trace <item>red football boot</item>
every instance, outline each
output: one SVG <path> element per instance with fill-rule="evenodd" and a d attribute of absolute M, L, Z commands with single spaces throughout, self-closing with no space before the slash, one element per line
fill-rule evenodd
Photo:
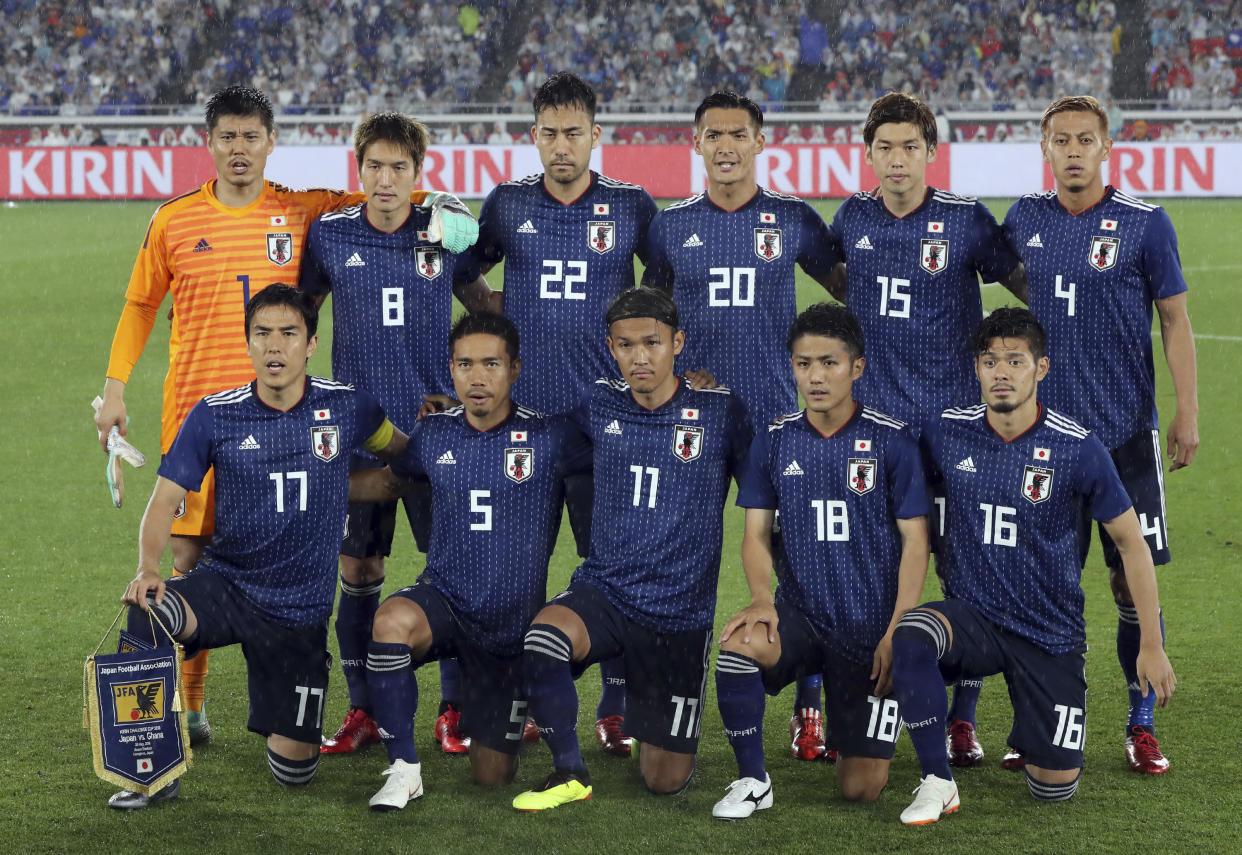
<path fill-rule="evenodd" d="M 1002 769 L 1013 771 L 1019 771 L 1024 769 L 1026 764 L 1024 755 L 1020 751 L 1008 746 L 1002 758 L 1001 765 Z"/>
<path fill-rule="evenodd" d="M 332 737 L 323 740 L 321 746 L 321 754 L 344 754 L 353 753 L 364 746 L 380 739 L 378 727 L 373 719 L 362 709 L 353 707 L 348 712 L 341 726 Z"/>
<path fill-rule="evenodd" d="M 460 729 L 460 713 L 453 705 L 449 704 L 441 715 L 437 718 L 434 731 L 436 740 L 439 744 L 443 752 L 451 754 L 464 754 L 468 753 L 471 741 L 469 737 L 463 734 Z"/>
<path fill-rule="evenodd" d="M 631 756 L 633 739 L 624 733 L 624 717 L 620 715 L 611 715 L 598 720 L 595 729 L 597 740 L 604 751 L 615 756 L 625 758 Z"/>
<path fill-rule="evenodd" d="M 534 719 L 528 716 L 525 722 L 522 739 L 523 743 L 528 744 L 534 744 L 539 742 L 541 737 L 536 723 Z"/>
<path fill-rule="evenodd" d="M 952 719 L 946 730 L 946 744 L 949 763 L 954 766 L 961 767 L 972 767 L 978 765 L 984 757 L 984 751 L 977 737 L 974 724 L 960 719 Z"/>
<path fill-rule="evenodd" d="M 1167 773 L 1170 767 L 1170 762 L 1162 753 L 1154 734 L 1144 726 L 1135 725 L 1128 728 L 1125 744 L 1125 752 L 1130 768 L 1138 773 L 1156 775 Z"/>
<path fill-rule="evenodd" d="M 825 743 L 824 728 L 820 710 L 812 708 L 800 708 L 790 720 L 791 753 L 794 759 L 809 761 L 825 759 L 828 753 Z"/>

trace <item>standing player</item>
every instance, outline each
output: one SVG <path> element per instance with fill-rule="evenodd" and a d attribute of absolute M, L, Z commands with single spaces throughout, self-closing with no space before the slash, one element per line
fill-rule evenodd
<path fill-rule="evenodd" d="M 591 153 L 599 144 L 602 129 L 595 123 L 596 95 L 589 85 L 569 72 L 561 72 L 546 78 L 533 99 L 535 123 L 530 131 L 545 173 L 498 185 L 484 203 L 480 217 L 480 238 L 472 252 L 485 272 L 504 259 L 503 311 L 524 334 L 526 365 L 514 393 L 526 405 L 546 414 L 566 413 L 578 407 L 596 379 L 615 372 L 604 342 L 607 332 L 602 322 L 610 302 L 623 290 L 634 287 L 634 258 L 648 262 L 646 237 L 657 206 L 645 189 L 597 174 L 589 169 Z M 600 662 L 603 690 L 597 711 L 596 736 L 605 752 L 629 757 L 632 741 L 624 732 L 625 675 L 617 662 Z M 566 480 L 566 500 L 579 554 L 586 558 L 590 537 L 592 485 L 590 473 L 579 473 Z"/>
<path fill-rule="evenodd" d="M 299 286 L 321 303 L 329 293 L 334 295 L 333 377 L 374 394 L 399 430 L 412 432 L 423 396 L 449 394 L 451 387 L 436 329 L 450 328 L 454 293 L 470 311 L 486 308 L 492 295 L 467 256 L 448 253 L 428 238 L 429 210 L 412 205 L 411 196 L 420 179 L 428 135 L 422 124 L 400 113 L 380 112 L 365 118 L 354 131 L 355 156 L 366 203 L 326 214 L 310 226 Z M 380 737 L 364 703 L 366 650 L 384 579 L 384 558 L 389 554 L 395 525 L 396 500 L 379 504 L 351 504 L 341 554 L 341 595 L 336 628 L 341 661 L 350 695 L 350 708 L 340 729 L 324 743 L 323 753 L 348 753 Z M 445 750 L 464 751 L 469 743 L 457 734 L 456 673 L 453 668 L 442 683 L 443 709 L 436 730 Z M 403 502 L 418 547 L 426 551 L 431 519 L 430 491 L 425 480 Z M 381 465 L 373 456 L 362 454 L 354 463 L 356 469 Z"/>
<path fill-rule="evenodd" d="M 730 91 L 718 91 L 702 100 L 695 113 L 695 150 L 704 160 L 708 191 L 669 206 L 655 218 L 650 233 L 651 257 L 642 284 L 670 291 L 685 320 L 688 345 L 682 364 L 710 367 L 717 379 L 740 396 L 755 427 L 797 409 L 797 393 L 781 343 L 797 312 L 796 265 L 829 289 L 831 273 L 840 260 L 820 215 L 804 201 L 757 186 L 754 159 L 764 148 L 763 113 L 754 101 Z M 826 755 L 817 678 L 800 682 L 791 727 L 793 756 L 812 760 Z"/>
<path fill-rule="evenodd" d="M 730 478 L 738 469 L 751 432 L 740 403 L 726 388 L 695 390 L 673 372 L 674 360 L 685 342 L 675 305 L 663 292 L 642 288 L 624 292 L 607 311 L 608 342 L 623 379 L 598 381 L 579 418 L 594 445 L 596 525 L 592 528 L 590 556 L 576 571 L 570 586 L 538 613 L 525 637 L 524 684 L 532 713 L 552 753 L 554 769 L 540 789 L 520 794 L 512 803 L 517 810 L 536 811 L 590 798 L 592 789 L 576 733 L 577 703 L 574 675 L 600 659 L 622 656 L 626 675 L 627 728 L 642 745 L 639 762 L 647 788 L 658 795 L 680 792 L 689 784 L 698 742 L 721 553 L 723 507 Z"/>
<path fill-rule="evenodd" d="M 961 346 L 982 317 L 979 281 L 1002 281 L 1023 301 L 1020 264 L 991 213 L 980 201 L 926 186 L 926 167 L 935 160 L 938 141 L 935 117 L 927 105 L 906 93 L 891 92 L 874 101 L 863 128 L 866 158 L 880 184 L 875 192 L 855 194 L 840 206 L 829 229 L 847 264 L 844 288 L 833 293 L 858 316 L 866 341 L 884 345 L 872 348 L 867 370 L 858 383 L 860 398 L 917 428 L 947 408 L 975 398 L 978 389 L 970 359 Z M 984 758 L 975 732 L 975 708 L 982 683 L 972 681 L 955 689 L 947 736 L 950 762 L 960 766 L 974 766 Z"/>
<path fill-rule="evenodd" d="M 246 342 L 256 380 L 240 388 L 207 396 L 194 406 L 160 467 L 160 475 L 142 522 L 138 571 L 122 599 L 130 604 L 129 631 L 156 644 L 147 611 L 152 610 L 188 652 L 240 643 L 247 662 L 250 709 L 248 729 L 265 736 L 270 773 L 282 785 L 308 785 L 317 769 L 324 696 L 328 680 L 327 623 L 331 615 L 337 536 L 345 521 L 350 454 L 359 447 L 390 458 L 404 449 L 407 438 L 388 421 L 375 398 L 338 382 L 306 376 L 306 362 L 316 349 L 317 312 L 307 297 L 287 285 L 273 284 L 254 296 L 245 311 Z M 166 585 L 158 570 L 178 507 L 214 466 L 217 479 L 216 533 L 193 574 L 173 577 Z M 109 805 L 126 811 L 177 796 L 179 780 L 149 797 L 125 790 L 113 796 Z"/>
<path fill-rule="evenodd" d="M 900 726 L 897 702 L 890 699 L 891 635 L 899 617 L 917 604 L 927 570 L 929 501 L 916 442 L 904 424 L 858 403 L 851 393 L 865 366 L 862 329 L 847 308 L 820 303 L 802 313 L 788 331 L 787 348 L 806 409 L 759 430 L 750 450 L 737 501 L 747 509 L 742 558 L 752 603 L 732 618 L 722 632 L 715 679 L 721 718 L 739 764 L 739 778 L 712 810 L 719 819 L 742 819 L 773 804 L 772 782 L 765 770 L 762 734 L 765 689 L 774 695 L 799 675 L 824 673 L 832 735 L 841 755 L 835 768 L 844 799 L 875 801 L 885 785 Z M 772 599 L 772 528 L 778 509 L 782 518 L 787 568 Z"/>
<path fill-rule="evenodd" d="M 518 330 L 507 317 L 482 311 L 459 319 L 449 336 L 453 381 L 461 406 L 427 416 L 414 430 L 407 451 L 392 467 L 403 476 L 421 474 L 431 479 L 435 509 L 427 568 L 417 583 L 390 596 L 378 611 L 367 657 L 368 699 L 383 733 L 390 763 L 385 784 L 369 802 L 374 810 L 395 811 L 422 794 L 421 767 L 412 734 L 418 695 L 414 668 L 440 657 L 455 656 L 462 666 L 462 722 L 471 736 L 470 762 L 475 782 L 493 786 L 512 781 L 522 740 L 527 704 L 521 689 L 521 656 L 524 633 L 546 597 L 547 568 L 560 517 L 562 471 L 570 448 L 566 435 L 576 433 L 567 420 L 547 418 L 511 401 L 509 389 L 521 370 Z M 371 470 L 353 477 L 350 495 L 358 496 L 372 484 L 371 496 L 383 498 L 398 495 L 411 483 L 387 471 Z"/>
<path fill-rule="evenodd" d="M 1137 678 L 1144 694 L 1153 693 L 1163 706 L 1175 686 L 1174 672 L 1162 648 L 1155 571 L 1133 507 L 1103 444 L 1091 431 L 1039 402 L 1036 389 L 1049 373 L 1044 332 L 1030 311 L 999 308 L 980 324 L 970 343 L 985 404 L 948 410 L 922 434 L 932 480 L 945 495 L 944 532 L 955 548 L 939 558 L 952 599 L 927 604 L 902 616 L 893 635 L 893 684 L 924 774 L 915 799 L 900 817 L 908 825 L 925 825 L 959 809 L 959 797 L 944 748 L 945 680 L 1004 673 L 1015 711 L 1010 744 L 1024 753 L 1029 790 L 1036 799 L 1058 801 L 1073 797 L 1082 765 L 1086 694 L 1081 548 L 1086 534 L 1080 523 L 1086 511 L 1103 525 L 1123 558 L 1141 630 Z"/>
<path fill-rule="evenodd" d="M 237 335 L 249 296 L 276 281 L 294 278 L 301 261 L 303 240 L 310 223 L 323 212 L 363 201 L 364 196 L 329 190 L 293 191 L 263 179 L 266 162 L 276 142 L 272 106 L 262 91 L 237 85 L 215 93 L 206 103 L 207 144 L 218 175 L 199 188 L 166 202 L 154 213 L 126 291 L 126 303 L 112 344 L 103 399 L 95 420 L 104 445 L 113 425 L 126 434 L 125 386 L 153 328 L 160 304 L 171 290 L 173 317 L 161 418 L 161 450 L 166 454 L 191 407 L 202 395 L 241 385 L 255 375 Z M 174 520 L 170 543 L 175 573 L 190 572 L 212 535 L 213 476 L 209 473 L 201 488 L 190 491 Z M 206 653 L 185 661 L 186 695 L 192 744 L 207 740 L 211 731 L 202 710 L 207 662 Z M 443 234 L 459 250 L 473 240 L 457 234 L 474 220 L 443 210 Z"/>
<path fill-rule="evenodd" d="M 1091 428 L 1108 448 L 1133 503 L 1155 564 L 1170 562 L 1151 338 L 1152 305 L 1159 314 L 1163 347 L 1176 394 L 1177 407 L 1166 433 L 1172 472 L 1191 464 L 1199 445 L 1195 348 L 1175 232 L 1166 212 L 1103 184 L 1102 165 L 1111 150 L 1107 114 L 1093 97 L 1077 96 L 1055 100 L 1043 113 L 1041 146 L 1057 186 L 1054 192 L 1023 197 L 1012 206 L 1004 221 L 1010 244 L 1023 257 L 1032 310 L 1048 330 L 1050 355 L 1059 365 L 1043 388 L 1046 401 Z M 1124 748 L 1131 769 L 1146 774 L 1163 774 L 1170 767 L 1154 736 L 1154 698 L 1142 691 L 1135 664 L 1140 646 L 1140 626 L 1123 564 L 1106 528 L 1099 534 L 1118 610 L 1117 654 L 1129 689 L 1130 705 Z M 1010 765 L 1021 764 L 1017 756 L 1007 758 Z"/>

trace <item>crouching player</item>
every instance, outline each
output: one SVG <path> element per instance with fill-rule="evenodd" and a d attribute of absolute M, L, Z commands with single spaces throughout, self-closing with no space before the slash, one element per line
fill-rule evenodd
<path fill-rule="evenodd" d="M 191 411 L 159 468 L 159 478 L 141 524 L 138 573 L 122 597 L 130 605 L 128 631 L 153 643 L 168 643 L 165 635 L 155 638 L 146 611 L 153 611 L 188 653 L 240 643 L 246 660 L 250 703 L 249 729 L 266 737 L 268 762 L 273 777 L 283 785 L 309 784 L 317 767 L 330 657 L 327 651 L 327 629 L 333 606 L 339 533 L 345 524 L 350 455 L 362 448 L 389 459 L 405 448 L 407 437 L 392 426 L 373 397 L 344 384 L 306 375 L 306 362 L 316 349 L 317 310 L 308 297 L 290 286 L 273 283 L 250 299 L 244 315 L 249 355 L 257 378 L 251 384 L 204 397 Z M 192 574 L 162 580 L 158 561 L 168 544 L 174 515 L 188 491 L 197 490 L 213 465 L 216 479 L 215 535 Z M 116 809 L 135 809 L 179 795 L 179 779 L 151 796 L 122 791 L 108 801 Z"/>
<path fill-rule="evenodd" d="M 472 739 L 469 755 L 474 781 L 491 787 L 513 780 L 527 714 L 521 687 L 522 641 L 529 623 L 546 598 L 547 569 L 559 521 L 563 476 L 570 453 L 584 459 L 590 448 L 568 420 L 546 418 L 511 401 L 509 389 L 520 373 L 518 328 L 506 317 L 489 312 L 479 312 L 462 317 L 450 331 L 451 374 L 460 406 L 426 416 L 416 425 L 405 453 L 387 470 L 358 471 L 351 479 L 350 501 L 391 501 L 414 486 L 408 478 L 423 475 L 430 479 L 434 509 L 427 566 L 417 583 L 389 596 L 376 613 L 366 661 L 368 700 L 390 760 L 383 787 L 369 800 L 372 810 L 396 811 L 423 794 L 420 764 L 413 740 L 413 723 L 419 697 L 415 668 L 443 657 L 456 657 L 462 670 L 462 728 Z"/>
<path fill-rule="evenodd" d="M 1025 309 L 998 309 L 980 323 L 970 342 L 985 404 L 948 410 L 922 434 L 932 488 L 945 497 L 943 534 L 952 547 L 941 555 L 945 577 L 954 599 L 926 604 L 902 617 L 893 636 L 893 683 L 924 774 L 914 801 L 900 816 L 905 825 L 929 824 L 959 808 L 959 795 L 948 764 L 944 745 L 945 681 L 1004 673 L 1015 712 L 1009 744 L 1025 755 L 1027 782 L 1034 798 L 1065 801 L 1074 795 L 1082 766 L 1086 703 L 1084 598 L 1080 583 L 1087 512 L 1100 523 L 1118 547 L 1132 591 L 1142 634 L 1136 669 L 1144 696 L 1151 690 L 1164 707 L 1177 682 L 1162 646 L 1157 588 L 1152 560 L 1130 500 L 1102 441 L 1076 422 L 1039 404 L 1036 388 L 1049 372 L 1045 333 L 1033 314 Z"/>
<path fill-rule="evenodd" d="M 765 690 L 772 695 L 803 675 L 824 673 L 830 731 L 840 756 L 836 766 L 841 793 L 846 800 L 874 801 L 885 785 L 900 726 L 896 700 L 889 698 L 892 632 L 900 616 L 919 602 L 928 565 L 928 495 L 916 442 L 904 424 L 854 401 L 851 389 L 865 367 L 862 329 L 854 315 L 841 305 L 817 304 L 798 315 L 786 338 L 795 378 L 807 409 L 778 420 L 755 435 L 736 502 L 746 510 L 742 557 L 752 603 L 732 618 L 722 632 L 716 674 L 718 702 L 724 727 L 739 764 L 739 778 L 712 810 L 717 819 L 742 819 L 773 804 L 773 785 L 765 770 L 762 734 Z M 789 566 L 772 597 L 772 529 L 779 510 Z"/>

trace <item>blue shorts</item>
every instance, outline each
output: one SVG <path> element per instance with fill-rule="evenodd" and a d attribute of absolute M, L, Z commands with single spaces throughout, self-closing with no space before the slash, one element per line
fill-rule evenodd
<path fill-rule="evenodd" d="M 1082 767 L 1086 706 L 1085 651 L 1051 654 L 1013 633 L 990 622 L 971 606 L 960 600 L 944 600 L 919 606 L 939 612 L 948 620 L 952 630 L 952 645 L 938 665 L 946 683 L 965 678 L 981 678 L 998 673 L 1004 673 L 1013 709 L 1013 725 L 1008 744 L 1021 752 L 1032 765 L 1051 770 L 1070 770 Z"/>
<path fill-rule="evenodd" d="M 349 503 L 344 536 L 339 554 L 360 559 L 389 555 L 395 531 L 397 501 L 371 503 Z M 432 515 L 431 486 L 429 480 L 419 479 L 414 482 L 413 490 L 401 499 L 417 548 L 425 553 L 429 547 Z"/>
<path fill-rule="evenodd" d="M 592 663 L 621 657 L 626 678 L 625 732 L 642 742 L 669 751 L 686 754 L 695 754 L 698 745 L 712 635 L 712 628 L 675 632 L 661 633 L 633 621 L 617 609 L 598 588 L 584 582 L 574 582 L 549 603 L 572 609 L 586 625 L 590 641 L 590 651 L 585 660 L 573 664 L 575 679 Z"/>
<path fill-rule="evenodd" d="M 806 676 L 822 673 L 824 677 L 825 707 L 829 727 L 831 747 L 848 756 L 891 759 L 901 730 L 901 721 L 896 698 L 875 698 L 873 691 L 875 681 L 870 678 L 871 664 L 861 665 L 849 660 L 826 642 L 802 611 L 785 602 L 776 603 L 781 653 L 777 663 L 761 672 L 767 694 L 776 695 L 791 683 Z"/>
<path fill-rule="evenodd" d="M 249 699 L 248 730 L 264 735 L 277 734 L 297 741 L 319 744 L 322 728 L 323 708 L 332 660 L 327 650 L 327 618 L 322 624 L 293 627 L 276 622 L 256 608 L 250 599 L 228 580 L 200 565 L 193 573 L 169 579 L 167 585 L 178 593 L 197 618 L 198 628 L 193 644 L 186 645 L 186 658 L 201 650 L 240 644 L 246 661 Z"/>
<path fill-rule="evenodd" d="M 1133 504 L 1155 565 L 1167 564 L 1172 559 L 1168 545 L 1165 491 L 1158 429 L 1140 432 L 1110 452 L 1121 481 Z M 1098 529 L 1105 562 L 1110 569 L 1120 571 L 1123 567 L 1120 555 L 1110 536 L 1100 524 Z"/>
<path fill-rule="evenodd" d="M 522 692 L 522 661 L 520 651 L 509 657 L 501 656 L 474 643 L 470 634 L 457 619 L 455 611 L 446 598 L 431 584 L 419 583 L 396 592 L 390 596 L 405 598 L 420 606 L 427 618 L 433 641 L 427 653 L 412 664 L 416 668 L 428 662 L 446 658 L 456 658 L 462 670 L 461 698 L 461 730 L 482 746 L 507 754 L 516 754 L 522 746 L 522 738 L 527 712 L 527 702 Z"/>

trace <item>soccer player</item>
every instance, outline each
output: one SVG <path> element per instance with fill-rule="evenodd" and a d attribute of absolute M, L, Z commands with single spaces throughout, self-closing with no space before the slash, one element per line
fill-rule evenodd
<path fill-rule="evenodd" d="M 710 94 L 695 111 L 695 151 L 703 158 L 708 191 L 669 206 L 654 219 L 649 238 L 651 260 L 643 275 L 643 284 L 668 290 L 683 313 L 688 341 L 682 364 L 710 367 L 720 381 L 740 396 L 755 427 L 797 409 L 797 393 L 781 342 L 797 313 L 796 264 L 831 291 L 833 270 L 841 259 L 819 214 L 804 201 L 760 187 L 756 183 L 754 161 L 765 145 L 762 110 L 751 99 L 727 90 Z M 820 681 L 816 678 L 800 681 L 791 726 L 791 747 L 795 757 L 814 759 L 830 757 L 825 747 L 819 697 Z"/>
<path fill-rule="evenodd" d="M 492 294 L 468 256 L 445 252 L 428 234 L 430 210 L 413 205 L 410 199 L 420 178 L 428 137 L 424 125 L 400 113 L 380 112 L 361 120 L 354 133 L 355 156 L 366 203 L 326 214 L 311 224 L 298 286 L 320 302 L 333 293 L 333 377 L 375 394 L 393 423 L 404 432 L 412 432 L 424 396 L 449 394 L 452 387 L 443 355 L 443 338 L 433 333 L 450 327 L 454 294 L 471 311 L 488 307 Z M 341 553 L 341 594 L 336 627 L 341 662 L 350 696 L 350 708 L 339 730 L 323 744 L 323 753 L 350 753 L 380 736 L 364 704 L 366 651 L 385 576 L 384 559 L 390 552 L 396 517 L 396 500 L 377 504 L 351 504 Z M 445 751 L 466 752 L 469 742 L 457 732 L 456 672 L 450 665 L 442 683 L 442 711 L 435 731 Z M 431 521 L 430 489 L 424 478 L 404 499 L 405 513 L 420 549 L 426 551 Z M 373 456 L 364 454 L 353 462 L 356 469 L 381 465 Z"/>
<path fill-rule="evenodd" d="M 723 724 L 738 761 L 739 778 L 711 811 L 719 819 L 742 819 L 773 804 L 773 784 L 765 769 L 762 734 L 765 690 L 774 695 L 801 674 L 825 674 L 831 732 L 840 755 L 835 768 L 843 798 L 873 802 L 884 788 L 900 727 L 897 700 L 889 698 L 892 632 L 900 616 L 918 603 L 927 569 L 929 500 L 916 441 L 904 424 L 857 401 L 852 392 L 865 367 L 862 326 L 847 308 L 821 303 L 801 313 L 788 331 L 787 344 L 794 376 L 807 407 L 759 430 L 751 447 L 736 502 L 747 510 L 741 557 L 752 601 L 723 627 L 716 669 L 717 696 Z M 772 529 L 778 509 L 781 515 L 787 566 L 773 597 Z"/>
<path fill-rule="evenodd" d="M 480 214 L 480 237 L 472 252 L 485 272 L 504 259 L 503 311 L 524 333 L 526 365 L 514 393 L 524 404 L 546 414 L 566 413 L 579 406 L 596 379 L 614 373 L 602 318 L 618 293 L 635 285 L 634 258 L 648 262 L 647 232 L 657 209 L 652 197 L 643 188 L 605 177 L 589 169 L 591 153 L 598 146 L 602 130 L 595 120 L 596 94 L 588 84 L 569 72 L 560 72 L 547 78 L 534 95 L 532 136 L 545 172 L 498 185 L 485 201 Z M 630 756 L 632 741 L 624 732 L 625 675 L 617 662 L 604 661 L 599 664 L 603 688 L 597 711 L 596 736 L 602 748 L 611 755 Z M 566 501 L 580 557 L 586 557 L 590 539 L 592 487 L 590 472 L 572 474 L 566 481 Z"/>
<path fill-rule="evenodd" d="M 126 294 L 126 302 L 112 343 L 102 405 L 95 418 L 104 445 L 113 425 L 124 435 L 128 432 L 124 388 L 153 328 L 159 306 L 171 290 L 173 299 L 172 328 L 161 418 L 161 450 L 166 454 L 191 407 L 204 395 L 247 383 L 255 374 L 237 335 L 249 297 L 271 283 L 294 278 L 301 262 L 304 237 L 311 222 L 324 212 L 364 201 L 365 196 L 330 190 L 293 191 L 264 179 L 265 164 L 276 142 L 272 105 L 261 91 L 236 85 L 215 93 L 205 105 L 207 144 L 218 174 L 199 188 L 170 200 L 155 211 L 138 255 Z M 170 543 L 175 573 L 190 572 L 213 533 L 212 508 L 214 477 L 209 473 L 203 484 L 189 492 L 174 521 Z M 191 744 L 205 741 L 211 732 L 203 711 L 206 653 L 187 660 L 184 668 Z M 474 221 L 443 209 L 441 231 L 447 239 Z"/>
<path fill-rule="evenodd" d="M 1111 151 L 1107 114 L 1093 97 L 1075 96 L 1056 100 L 1043 112 L 1041 148 L 1055 180 L 1055 192 L 1021 197 L 1006 214 L 1005 229 L 1011 244 L 1024 260 L 1032 310 L 1048 331 L 1049 353 L 1058 366 L 1044 386 L 1045 401 L 1090 428 L 1108 448 L 1135 509 L 1155 565 L 1170 562 L 1151 338 L 1153 303 L 1159 316 L 1163 348 L 1176 395 L 1176 411 L 1165 432 L 1171 472 L 1191 464 L 1199 445 L 1196 356 L 1176 235 L 1167 213 L 1104 184 L 1101 166 Z M 1153 696 L 1143 691 L 1135 665 L 1142 635 L 1132 591 L 1133 584 L 1106 527 L 1099 535 L 1118 611 L 1117 654 L 1129 691 L 1130 707 L 1124 746 L 1130 768 L 1144 774 L 1163 774 L 1170 767 L 1155 738 Z M 1022 759 L 1012 755 L 1008 765 L 1019 765 Z"/>
<path fill-rule="evenodd" d="M 875 191 L 854 194 L 840 206 L 828 230 L 847 263 L 844 287 L 833 292 L 858 316 L 866 341 L 884 345 L 871 347 L 867 370 L 857 383 L 861 399 L 917 429 L 948 407 L 974 399 L 978 391 L 970 357 L 961 346 L 982 316 L 979 281 L 1002 281 L 1024 301 L 1020 264 L 991 213 L 980 201 L 926 186 L 926 169 L 936 158 L 938 141 L 936 120 L 927 105 L 906 93 L 891 92 L 874 101 L 863 127 L 864 152 L 879 184 Z M 975 708 L 982 683 L 974 682 L 956 687 L 946 736 L 952 765 L 975 766 L 985 755 L 975 733 Z"/>
<path fill-rule="evenodd" d="M 154 611 L 168 630 L 189 652 L 241 643 L 247 663 L 250 708 L 248 729 L 265 736 L 270 773 L 282 785 L 305 785 L 314 777 L 318 761 L 324 696 L 328 680 L 327 623 L 331 616 L 338 537 L 345 521 L 350 454 L 361 447 L 390 458 L 405 448 L 406 436 L 393 428 L 374 397 L 347 385 L 306 375 L 306 362 L 316 349 L 317 310 L 307 297 L 288 285 L 274 284 L 254 295 L 244 311 L 247 348 L 256 378 L 245 386 L 207 396 L 194 406 L 165 457 L 141 526 L 138 571 L 122 598 L 130 604 L 129 631 L 156 644 L 147 611 Z M 179 505 L 214 466 L 217 480 L 216 531 L 194 573 L 163 580 L 158 570 Z M 132 810 L 179 795 L 179 780 L 149 797 L 123 790 L 108 801 L 113 808 Z"/>
<path fill-rule="evenodd" d="M 470 760 L 474 781 L 490 787 L 512 781 L 525 725 L 527 703 L 521 689 L 521 652 L 526 629 L 546 598 L 547 567 L 560 517 L 562 473 L 574 448 L 590 451 L 567 419 L 545 417 L 510 400 L 510 390 L 522 367 L 517 327 L 502 315 L 482 311 L 459 319 L 449 337 L 454 388 L 463 405 L 426 416 L 415 429 L 406 452 L 387 470 L 370 470 L 353 476 L 350 495 L 384 498 L 402 493 L 410 483 L 402 477 L 420 473 L 430 478 L 435 506 L 427 568 L 416 584 L 392 594 L 379 609 L 368 649 L 366 674 L 370 705 L 381 728 L 390 763 L 385 784 L 369 802 L 374 810 L 398 810 L 422 794 L 421 766 L 413 739 L 413 721 L 419 696 L 414 668 L 443 656 L 456 656 L 462 666 L 462 722 L 471 736 Z"/>
<path fill-rule="evenodd" d="M 730 477 L 739 469 L 751 432 L 740 403 L 726 388 L 695 390 L 673 372 L 674 361 L 686 342 L 673 301 L 662 291 L 640 288 L 625 292 L 612 303 L 606 316 L 608 343 L 623 379 L 600 379 L 577 419 L 593 442 L 596 525 L 592 526 L 590 555 L 575 573 L 568 589 L 555 596 L 536 616 L 524 639 L 524 684 L 531 711 L 551 751 L 554 769 L 540 788 L 520 794 L 512 803 L 517 810 L 536 811 L 590 798 L 593 789 L 576 734 L 577 703 L 574 676 L 595 661 L 622 656 L 626 675 L 627 730 L 642 745 L 638 762 L 647 788 L 658 795 L 681 792 L 689 783 L 697 747 L 713 621 L 723 528 L 722 512 Z"/>
<path fill-rule="evenodd" d="M 1122 557 L 1142 632 L 1136 671 L 1143 695 L 1152 694 L 1164 706 L 1177 681 L 1162 646 L 1155 572 L 1134 508 L 1103 443 L 1093 432 L 1040 402 L 1037 389 L 1051 371 L 1043 328 L 1029 310 L 1008 308 L 995 311 L 980 323 L 969 344 L 985 404 L 948 409 L 924 430 L 922 439 L 933 486 L 943 498 L 944 535 L 953 548 L 938 556 L 952 598 L 925 604 L 901 617 L 893 635 L 893 684 L 924 775 L 913 802 L 900 816 L 905 825 L 929 824 L 961 805 L 944 746 L 945 680 L 1004 673 L 1015 712 L 1009 743 L 1023 753 L 1028 784 L 1035 799 L 1058 801 L 1073 797 L 1082 767 L 1086 693 L 1081 549 L 1088 533 L 1081 523 L 1086 513 L 1103 524 Z"/>

